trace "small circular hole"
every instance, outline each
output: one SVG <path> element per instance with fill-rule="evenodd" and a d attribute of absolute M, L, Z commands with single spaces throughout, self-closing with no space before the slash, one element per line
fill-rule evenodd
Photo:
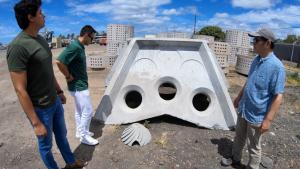
<path fill-rule="evenodd" d="M 125 101 L 128 107 L 133 108 L 133 109 L 138 107 L 141 103 L 142 101 L 142 97 L 140 93 L 136 91 L 130 91 L 126 94 L 125 99 Z"/>
<path fill-rule="evenodd" d="M 167 82 L 168 83 L 164 83 L 160 85 L 158 90 L 159 92 L 160 97 L 165 100 L 170 100 L 174 98 L 176 94 L 177 90 L 174 84 Z"/>
<path fill-rule="evenodd" d="M 196 110 L 200 111 L 204 111 L 208 108 L 211 101 L 208 95 L 201 93 L 199 93 L 195 95 L 193 99 L 193 105 Z"/>

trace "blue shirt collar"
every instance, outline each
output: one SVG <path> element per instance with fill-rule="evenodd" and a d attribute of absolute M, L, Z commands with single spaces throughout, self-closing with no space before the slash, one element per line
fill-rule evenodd
<path fill-rule="evenodd" d="M 275 53 L 271 52 L 266 56 L 268 57 L 261 57 L 259 54 L 258 57 L 259 55 L 258 59 L 259 57 L 259 62 L 262 62 L 267 60 L 271 58 L 274 54 Z"/>

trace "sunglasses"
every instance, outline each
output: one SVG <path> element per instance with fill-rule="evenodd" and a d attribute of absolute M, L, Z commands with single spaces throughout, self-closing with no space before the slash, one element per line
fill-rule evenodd
<path fill-rule="evenodd" d="M 254 36 L 253 41 L 254 44 L 259 42 L 260 41 L 267 41 L 267 39 L 263 37 L 255 37 Z"/>

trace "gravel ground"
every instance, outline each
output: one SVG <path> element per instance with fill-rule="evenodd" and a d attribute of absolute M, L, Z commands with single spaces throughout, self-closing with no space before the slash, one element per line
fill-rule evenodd
<path fill-rule="evenodd" d="M 65 118 L 68 130 L 68 136 L 71 147 L 77 158 L 89 161 L 89 165 L 84 168 L 91 169 L 204 169 L 211 169 L 222 168 L 220 161 L 223 156 L 226 157 L 230 152 L 234 135 L 234 131 L 211 130 L 200 128 L 190 123 L 168 116 L 163 116 L 140 122 L 146 123 L 152 135 L 152 141 L 147 145 L 143 147 L 136 146 L 130 147 L 123 144 L 120 139 L 121 134 L 128 125 L 104 125 L 92 120 L 91 129 L 95 133 L 95 137 L 99 140 L 100 144 L 95 147 L 82 145 L 75 137 L 75 127 L 73 109 L 74 103 L 67 91 L 66 93 L 68 103 L 64 105 L 65 111 Z M 32 129 L 27 119 L 20 106 L 11 83 L 5 60 L 0 60 L 0 97 L 1 95 L 0 105 L 0 169 L 35 169 L 44 168 L 43 164 L 39 156 L 35 137 Z M 287 86 L 284 101 L 270 131 L 264 135 L 263 142 L 263 150 L 264 156 L 271 158 L 274 164 L 272 168 L 279 169 L 293 168 L 300 169 L 300 107 L 300 86 Z M 104 80 L 109 70 L 102 70 L 100 71 L 89 71 L 90 92 L 94 108 L 98 106 L 105 89 L 104 84 Z M 236 96 L 247 78 L 241 75 L 231 72 L 228 76 L 228 80 L 231 86 L 229 90 L 232 99 Z M 53 152 L 59 166 L 63 167 L 65 164 L 55 144 L 54 143 Z M 57 67 L 54 66 L 55 73 L 58 81 L 66 91 L 66 85 L 63 77 L 58 71 Z M 248 154 L 245 147 L 243 157 L 243 163 L 246 164 L 248 159 Z M 86 50 L 93 50 L 99 47 L 95 46 L 91 46 Z M 52 52 L 56 54 L 60 53 L 61 49 L 57 49 Z M 105 50 L 102 46 L 101 50 Z"/>

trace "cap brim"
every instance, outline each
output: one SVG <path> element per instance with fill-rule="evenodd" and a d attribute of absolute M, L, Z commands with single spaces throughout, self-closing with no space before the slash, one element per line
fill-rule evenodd
<path fill-rule="evenodd" d="M 258 37 L 261 36 L 257 33 L 248 33 L 248 36 L 251 37 Z"/>

